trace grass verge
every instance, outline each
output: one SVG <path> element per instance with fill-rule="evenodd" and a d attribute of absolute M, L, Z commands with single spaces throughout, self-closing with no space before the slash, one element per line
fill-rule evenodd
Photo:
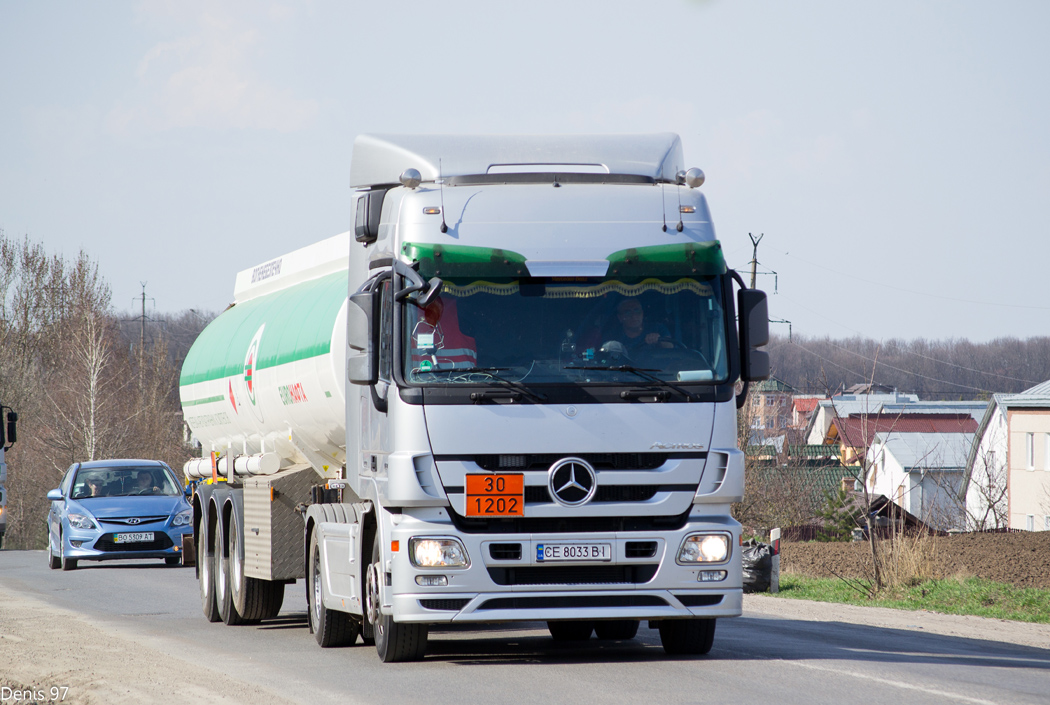
<path fill-rule="evenodd" d="M 883 589 L 875 599 L 870 599 L 841 580 L 834 578 L 813 578 L 790 574 L 781 574 L 779 597 L 913 610 L 924 610 L 949 614 L 968 615 L 1037 623 L 1050 623 L 1050 589 L 1022 588 L 973 577 L 924 580 L 913 585 Z"/>

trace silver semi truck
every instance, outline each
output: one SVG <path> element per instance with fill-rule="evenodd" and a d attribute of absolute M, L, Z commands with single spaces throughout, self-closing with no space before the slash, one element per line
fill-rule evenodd
<path fill-rule="evenodd" d="M 766 299 L 727 267 L 712 225 L 698 169 L 686 169 L 677 135 L 633 136 L 358 136 L 351 168 L 353 230 L 239 272 L 232 305 L 204 330 L 186 357 L 179 384 L 185 418 L 205 451 L 183 468 L 194 487 L 194 530 L 202 608 L 208 619 L 233 624 L 271 618 L 281 609 L 286 584 L 305 578 L 310 627 L 322 647 L 373 641 L 383 661 L 415 660 L 425 655 L 429 624 L 545 621 L 554 639 L 633 638 L 642 619 L 657 628 L 668 653 L 707 653 L 719 618 L 741 615 L 740 528 L 729 507 L 742 498 L 744 463 L 736 444 L 736 416 L 749 382 L 768 377 Z"/>

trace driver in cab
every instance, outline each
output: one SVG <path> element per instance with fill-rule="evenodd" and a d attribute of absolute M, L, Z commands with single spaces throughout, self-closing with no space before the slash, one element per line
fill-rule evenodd
<path fill-rule="evenodd" d="M 647 324 L 644 320 L 644 312 L 640 301 L 636 298 L 626 298 L 618 304 L 616 311 L 617 318 L 622 329 L 615 338 L 622 343 L 628 353 L 641 349 L 646 346 L 668 348 L 674 347 L 669 330 L 661 323 Z"/>

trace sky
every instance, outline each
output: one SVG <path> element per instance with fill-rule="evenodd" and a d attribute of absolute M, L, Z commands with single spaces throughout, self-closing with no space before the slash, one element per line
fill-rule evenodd
<path fill-rule="evenodd" d="M 874 3 L 756 0 L 457 2 L 345 2 L 304 0 L 43 2 L 0 0 L 0 227 L 9 238 L 27 237 L 66 257 L 87 252 L 112 287 L 114 308 L 131 311 L 144 288 L 153 311 L 220 311 L 231 301 L 235 272 L 350 228 L 349 170 L 354 137 L 363 133 L 551 134 L 676 132 L 682 137 L 687 165 L 704 169 L 706 196 L 730 266 L 747 271 L 753 250 L 748 234 L 760 235 L 758 285 L 769 293 L 773 332 L 814 337 L 986 340 L 1047 335 L 1050 302 L 1045 294 L 1050 241 L 1042 197 L 1050 191 L 1050 44 L 1050 2 L 896 1 Z"/>

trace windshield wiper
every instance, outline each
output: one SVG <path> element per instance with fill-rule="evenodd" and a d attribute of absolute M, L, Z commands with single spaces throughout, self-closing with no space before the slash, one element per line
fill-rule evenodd
<path fill-rule="evenodd" d="M 610 365 L 608 366 L 566 366 L 562 369 L 629 372 L 658 385 L 671 389 L 683 395 L 690 402 L 695 399 L 694 394 L 667 380 L 662 379 L 651 373 L 661 370 L 650 368 L 640 368 L 629 365 Z M 635 395 L 628 392 L 624 392 L 620 394 L 622 398 L 630 398 Z"/>
<path fill-rule="evenodd" d="M 509 370 L 511 368 L 503 367 L 470 367 L 468 368 L 453 368 L 446 370 L 433 370 L 430 372 L 445 372 L 459 374 L 469 374 L 478 373 L 485 374 L 497 382 L 501 383 L 513 392 L 526 395 L 534 400 L 543 402 L 547 401 L 547 396 L 543 394 L 529 389 L 524 385 L 519 382 L 508 379 L 496 373 Z M 477 395 L 479 400 L 484 398 L 483 394 Z M 477 396 L 472 393 L 472 397 Z"/>

